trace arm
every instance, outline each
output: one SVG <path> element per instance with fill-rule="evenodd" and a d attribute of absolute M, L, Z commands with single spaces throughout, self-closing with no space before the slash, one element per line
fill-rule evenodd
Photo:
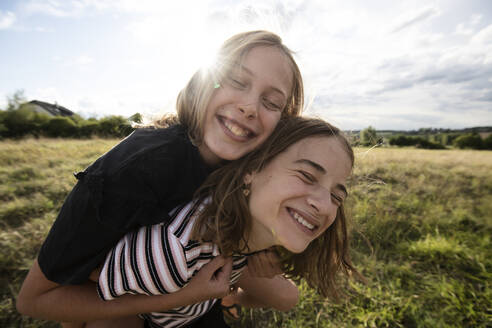
<path fill-rule="evenodd" d="M 124 295 L 112 301 L 104 301 L 100 299 L 96 291 L 96 285 L 89 282 L 82 285 L 72 285 L 62 286 L 48 280 L 44 275 L 35 261 L 24 282 L 19 293 L 16 306 L 18 311 L 23 314 L 38 318 L 57 321 L 90 321 L 166 310 L 199 302 L 212 298 L 219 298 L 229 293 L 229 278 L 232 267 L 232 262 L 221 257 L 218 257 L 203 267 L 187 286 L 172 294 L 154 296 L 140 295 Z"/>
<path fill-rule="evenodd" d="M 292 281 L 287 279 L 281 275 L 277 275 L 272 278 L 261 278 L 252 276 L 247 267 L 242 274 L 240 279 L 237 284 L 239 288 L 236 295 L 234 295 L 236 303 L 246 307 L 257 307 L 274 308 L 281 311 L 288 311 L 295 307 L 298 301 L 299 296 L 299 292 L 296 285 Z"/>

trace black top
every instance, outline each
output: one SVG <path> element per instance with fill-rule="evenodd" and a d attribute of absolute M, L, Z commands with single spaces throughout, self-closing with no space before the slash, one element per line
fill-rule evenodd
<path fill-rule="evenodd" d="M 41 270 L 49 280 L 62 284 L 80 284 L 86 282 L 91 272 L 102 262 L 109 251 L 125 233 L 138 227 L 159 223 L 169 219 L 168 212 L 180 204 L 191 199 L 194 193 L 211 171 L 204 162 L 195 146 L 191 144 L 186 131 L 180 124 L 164 129 L 138 129 L 83 171 L 74 175 L 79 180 L 67 197 L 55 222 L 42 246 L 38 259 Z"/>

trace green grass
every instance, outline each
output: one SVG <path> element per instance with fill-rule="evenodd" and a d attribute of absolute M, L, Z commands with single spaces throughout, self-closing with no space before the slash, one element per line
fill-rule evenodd
<path fill-rule="evenodd" d="M 237 327 L 492 327 L 492 296 L 490 284 L 492 280 L 492 173 L 492 151 L 391 149 L 357 149 L 357 162 L 350 189 L 349 206 L 354 228 L 352 253 L 355 264 L 368 280 L 366 284 L 350 281 L 346 287 L 350 297 L 338 304 L 321 298 L 303 284 L 300 285 L 301 299 L 296 309 L 287 313 L 261 309 L 244 311 L 242 320 Z M 56 327 L 55 323 L 36 320 L 20 316 L 15 312 L 14 301 L 20 285 L 52 223 L 65 197 L 75 182 L 72 173 L 83 168 L 115 144 L 116 140 L 47 140 L 0 141 L 0 273 L 0 327 Z"/>

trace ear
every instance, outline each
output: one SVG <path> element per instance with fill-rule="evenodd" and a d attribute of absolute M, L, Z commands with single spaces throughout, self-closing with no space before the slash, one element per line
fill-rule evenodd
<path fill-rule="evenodd" d="M 252 182 L 254 178 L 255 173 L 247 173 L 244 177 L 243 181 L 245 185 L 250 185 Z"/>

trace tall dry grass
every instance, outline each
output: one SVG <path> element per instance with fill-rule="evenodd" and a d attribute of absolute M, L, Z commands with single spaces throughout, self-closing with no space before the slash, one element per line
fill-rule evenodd
<path fill-rule="evenodd" d="M 490 286 L 492 267 L 490 240 L 492 233 L 492 151 L 428 150 L 383 148 L 379 149 L 356 149 L 356 167 L 352 178 L 348 203 L 353 221 L 353 256 L 355 264 L 368 280 L 367 284 L 350 281 L 346 287 L 350 294 L 346 301 L 338 304 L 322 299 L 304 285 L 300 285 L 301 299 L 295 311 L 284 313 L 268 310 L 245 310 L 242 321 L 234 326 L 252 327 L 491 327 L 492 294 Z M 79 140 L 34 139 L 19 141 L 4 141 L 0 142 L 0 296 L 0 327 L 54 327 L 58 324 L 23 317 L 16 313 L 14 303 L 20 285 L 52 223 L 65 197 L 75 182 L 72 173 L 82 169 L 115 144 L 116 140 Z"/>

